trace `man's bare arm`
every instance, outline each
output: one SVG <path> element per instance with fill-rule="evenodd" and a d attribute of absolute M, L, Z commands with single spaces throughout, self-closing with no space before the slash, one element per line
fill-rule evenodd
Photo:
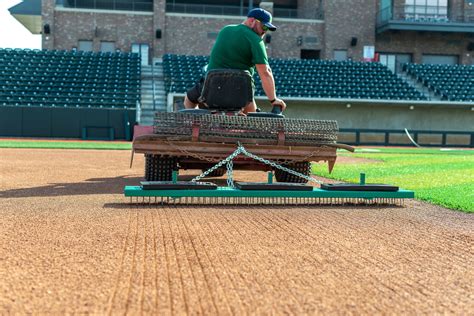
<path fill-rule="evenodd" d="M 268 65 L 264 64 L 257 64 L 256 67 L 258 73 L 261 79 L 263 89 L 270 102 L 274 105 L 278 105 L 281 107 L 282 111 L 285 110 L 286 106 L 285 102 L 277 97 L 276 92 L 274 78 L 271 69 Z"/>

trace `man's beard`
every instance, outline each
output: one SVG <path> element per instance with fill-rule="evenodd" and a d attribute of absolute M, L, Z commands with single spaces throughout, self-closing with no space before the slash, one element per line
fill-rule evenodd
<path fill-rule="evenodd" d="M 261 35 L 259 32 L 257 26 L 254 26 L 252 29 L 253 31 L 263 39 L 263 37 L 264 37 L 266 33 L 264 32 L 263 31 Z"/>

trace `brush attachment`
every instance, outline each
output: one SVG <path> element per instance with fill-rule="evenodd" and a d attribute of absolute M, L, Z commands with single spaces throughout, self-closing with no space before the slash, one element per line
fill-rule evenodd
<path fill-rule="evenodd" d="M 327 190 L 310 187 L 303 190 L 295 190 L 283 189 L 279 184 L 265 184 L 265 188 L 245 189 L 246 183 L 239 183 L 236 188 L 222 187 L 218 187 L 215 189 L 166 189 L 150 190 L 144 189 L 140 186 L 126 186 L 124 192 L 125 196 L 130 198 L 130 203 L 135 204 L 180 205 L 299 205 L 303 206 L 308 205 L 403 205 L 403 201 L 408 198 L 414 198 L 414 192 L 400 189 L 396 191 L 343 191 Z M 249 186 L 255 186 L 252 182 Z"/>

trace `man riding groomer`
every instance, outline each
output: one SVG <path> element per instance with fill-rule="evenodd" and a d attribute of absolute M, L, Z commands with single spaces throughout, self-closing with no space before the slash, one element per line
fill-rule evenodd
<path fill-rule="evenodd" d="M 272 17 L 269 12 L 260 8 L 256 8 L 248 12 L 247 18 L 242 24 L 225 26 L 219 33 L 211 52 L 207 70 L 220 69 L 233 69 L 248 70 L 253 77 L 255 67 L 261 79 L 263 89 L 270 102 L 274 106 L 279 106 L 283 112 L 286 107 L 285 102 L 277 97 L 274 78 L 270 67 L 263 38 L 268 30 L 275 31 L 277 27 L 272 24 Z M 184 103 L 186 108 L 197 108 L 204 81 L 203 79 L 187 92 Z M 257 108 L 254 98 L 242 109 L 242 113 L 255 112 Z"/>

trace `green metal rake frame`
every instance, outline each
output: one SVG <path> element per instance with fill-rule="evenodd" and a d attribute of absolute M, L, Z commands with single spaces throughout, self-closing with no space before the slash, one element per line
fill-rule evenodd
<path fill-rule="evenodd" d="M 404 199 L 409 199 L 414 198 L 414 191 L 400 189 L 394 192 L 378 191 L 332 191 L 315 188 L 311 191 L 293 191 L 271 190 L 243 190 L 226 187 L 219 187 L 215 190 L 144 190 L 139 186 L 126 186 L 124 190 L 125 197 L 130 197 L 131 202 L 140 203 L 177 204 L 205 204 L 209 205 L 218 204 L 246 204 L 297 205 L 335 205 L 358 204 L 397 205 L 401 204 Z"/>
<path fill-rule="evenodd" d="M 215 190 L 144 190 L 139 186 L 125 186 L 124 193 L 126 197 L 167 197 L 174 198 L 197 197 L 219 198 L 230 197 L 275 198 L 273 197 L 290 198 L 352 198 L 356 199 L 391 198 L 397 199 L 404 198 L 414 198 L 414 191 L 406 190 L 401 189 L 393 192 L 379 191 L 332 191 L 315 188 L 311 191 L 294 191 L 272 190 L 243 190 L 226 187 L 219 187 Z"/>

